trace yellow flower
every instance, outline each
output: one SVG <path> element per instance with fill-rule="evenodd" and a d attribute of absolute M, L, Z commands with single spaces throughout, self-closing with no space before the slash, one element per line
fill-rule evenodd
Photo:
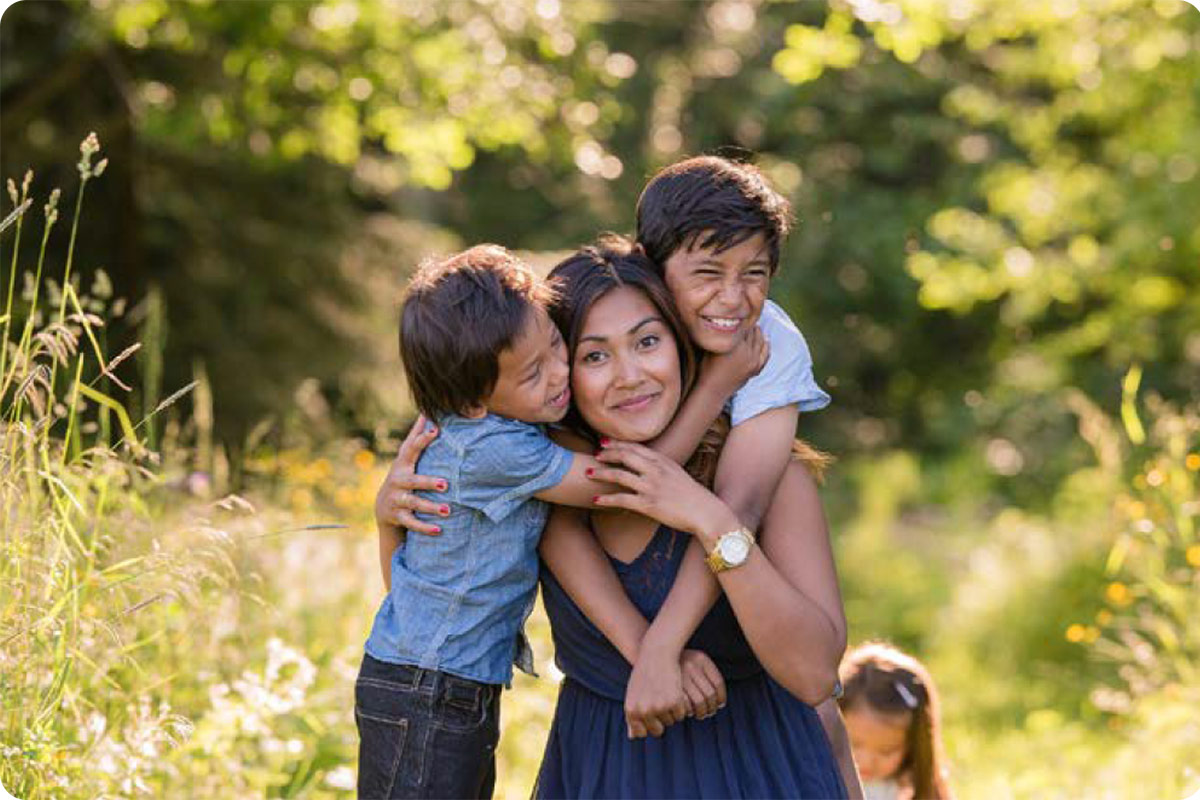
<path fill-rule="evenodd" d="M 307 489 L 299 488 L 293 491 L 291 495 L 291 505 L 295 510 L 302 511 L 309 509 L 312 505 L 313 501 L 313 496 Z"/>
<path fill-rule="evenodd" d="M 348 508 L 354 505 L 356 497 L 355 491 L 351 487 L 341 486 L 335 491 L 334 500 L 336 506 L 343 509 Z"/>
<path fill-rule="evenodd" d="M 1073 643 L 1078 643 L 1082 641 L 1086 634 L 1086 630 L 1084 626 L 1079 624 L 1071 624 L 1066 631 L 1066 639 Z"/>
<path fill-rule="evenodd" d="M 359 450 L 355 455 L 353 460 L 355 467 L 362 471 L 366 471 L 372 468 L 375 463 L 375 455 L 369 450 Z"/>
<path fill-rule="evenodd" d="M 1192 567 L 1200 568 L 1200 544 L 1196 545 L 1193 545 L 1188 548 L 1185 555 L 1187 561 Z"/>
<path fill-rule="evenodd" d="M 329 460 L 325 458 L 320 458 L 312 463 L 312 469 L 318 479 L 324 479 L 329 477 L 332 473 L 332 466 Z"/>
<path fill-rule="evenodd" d="M 1085 629 L 1084 640 L 1088 643 L 1092 643 L 1096 641 L 1100 635 L 1100 631 L 1097 627 L 1088 625 Z"/>
<path fill-rule="evenodd" d="M 1113 613 L 1106 609 L 1102 609 L 1096 613 L 1096 621 L 1099 625 L 1104 626 L 1108 625 L 1113 620 Z"/>
<path fill-rule="evenodd" d="M 1163 484 L 1164 480 L 1164 475 L 1159 469 L 1152 469 L 1146 473 L 1146 482 L 1152 487 L 1157 487 Z"/>
<path fill-rule="evenodd" d="M 1111 582 L 1106 590 L 1106 596 L 1109 601 L 1115 605 L 1120 606 L 1128 605 L 1131 601 L 1130 591 L 1126 585 L 1120 582 Z"/>
<path fill-rule="evenodd" d="M 1195 472 L 1200 470 L 1200 453 L 1190 453 L 1185 460 L 1185 465 L 1188 470 Z"/>

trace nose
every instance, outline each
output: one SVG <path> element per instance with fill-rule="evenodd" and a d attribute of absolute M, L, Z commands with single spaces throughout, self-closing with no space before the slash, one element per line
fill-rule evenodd
<path fill-rule="evenodd" d="M 732 310 L 736 310 L 741 307 L 744 296 L 745 290 L 737 276 L 726 277 L 722 282 L 718 294 L 718 299 L 724 308 Z"/>
<path fill-rule="evenodd" d="M 638 363 L 637 359 L 623 356 L 615 359 L 616 363 L 615 368 L 615 378 L 617 385 L 623 388 L 638 385 L 641 381 L 642 375 L 642 371 Z"/>

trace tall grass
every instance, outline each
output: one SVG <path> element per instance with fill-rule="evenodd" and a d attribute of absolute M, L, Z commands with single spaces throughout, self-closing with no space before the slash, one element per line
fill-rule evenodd
<path fill-rule="evenodd" d="M 109 359 L 104 350 L 106 281 L 101 274 L 92 295 L 82 294 L 74 263 L 79 219 L 88 182 L 102 176 L 106 162 L 93 163 L 100 144 L 93 134 L 83 141 L 65 261 L 51 280 L 47 245 L 58 232 L 60 190 L 54 189 L 34 220 L 31 174 L 7 187 L 13 207 L 0 233 L 13 249 L 5 282 L 0 381 L 0 784 L 22 800 L 56 797 L 201 796 L 222 797 L 344 793 L 351 783 L 344 766 L 352 756 L 347 671 L 354 652 L 341 653 L 360 634 L 333 623 L 331 636 L 313 636 L 305 613 L 281 619 L 279 585 L 316 582 L 309 568 L 329 569 L 328 555 L 306 556 L 283 581 L 276 578 L 279 562 L 309 551 L 334 533 L 283 512 L 259 512 L 243 498 L 205 499 L 212 486 L 186 480 L 193 456 L 185 450 L 151 450 L 151 421 L 196 384 L 158 401 L 140 421 L 130 418 L 131 390 L 120 375 L 136 345 Z M 363 621 L 360 569 L 331 600 L 345 620 Z M 34 269 L 21 269 L 19 243 L 27 228 L 36 228 L 41 240 Z M 301 640 L 308 650 L 325 645 L 315 659 L 288 643 Z M 364 487 L 379 477 L 361 475 Z M 354 548 L 336 547 L 333 558 Z"/>

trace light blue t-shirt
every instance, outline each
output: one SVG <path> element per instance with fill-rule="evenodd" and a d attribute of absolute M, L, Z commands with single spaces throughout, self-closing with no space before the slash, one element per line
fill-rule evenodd
<path fill-rule="evenodd" d="M 391 558 L 391 590 L 381 605 L 364 649 L 379 661 L 431 669 L 486 683 L 509 684 L 524 622 L 534 604 L 538 574 L 537 548 L 550 506 L 533 495 L 559 484 L 568 471 L 574 454 L 550 441 L 542 427 L 490 414 L 478 420 L 452 415 L 439 420 L 439 434 L 419 458 L 417 473 L 444 477 L 450 486 L 447 493 L 417 493 L 450 507 L 450 516 L 435 520 L 442 530 L 439 536 L 409 535 Z"/>
<path fill-rule="evenodd" d="M 798 403 L 801 412 L 818 410 L 828 405 L 831 397 L 817 385 L 813 372 L 813 360 L 804 337 L 786 313 L 771 300 L 766 300 L 758 323 L 769 343 L 770 349 L 767 363 L 759 374 L 748 380 L 732 397 L 730 402 L 731 424 L 735 426 L 768 410 Z"/>

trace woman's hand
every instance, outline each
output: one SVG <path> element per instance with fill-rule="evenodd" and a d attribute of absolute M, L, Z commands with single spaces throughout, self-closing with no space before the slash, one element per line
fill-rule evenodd
<path fill-rule="evenodd" d="M 698 650 L 684 650 L 680 659 L 680 664 L 684 690 L 688 697 L 694 716 L 698 719 L 705 719 L 714 715 L 719 709 L 724 707 L 727 699 L 725 683 L 719 670 L 708 655 Z"/>
<path fill-rule="evenodd" d="M 740 524 L 736 516 L 720 498 L 694 480 L 680 465 L 644 446 L 625 442 L 611 442 L 602 448 L 595 458 L 612 466 L 593 470 L 590 477 L 620 486 L 624 491 L 597 497 L 594 502 L 598 508 L 621 508 L 648 516 L 668 526 L 699 535 L 706 549 L 724 532 L 738 528 Z"/>
<path fill-rule="evenodd" d="M 769 345 L 761 328 L 755 325 L 741 336 L 736 344 L 729 352 L 721 354 L 710 353 L 705 355 L 701 363 L 700 380 L 712 383 L 720 394 L 728 396 L 737 391 L 745 382 L 759 373 L 765 365 L 769 356 Z"/>
<path fill-rule="evenodd" d="M 667 727 L 684 719 L 692 714 L 691 703 L 685 689 L 679 655 L 668 650 L 643 649 L 633 667 L 627 687 L 624 706 L 629 738 L 634 739 L 650 736 L 659 737 Z"/>
<path fill-rule="evenodd" d="M 437 435 L 437 428 L 422 415 L 416 420 L 403 442 L 384 482 L 377 493 L 375 504 L 376 523 L 381 527 L 402 528 L 423 534 L 436 535 L 441 532 L 438 526 L 423 522 L 415 516 L 414 512 L 440 516 L 449 516 L 449 506 L 421 498 L 413 494 L 413 490 L 443 492 L 449 487 L 444 479 L 414 474 L 418 458 Z"/>

